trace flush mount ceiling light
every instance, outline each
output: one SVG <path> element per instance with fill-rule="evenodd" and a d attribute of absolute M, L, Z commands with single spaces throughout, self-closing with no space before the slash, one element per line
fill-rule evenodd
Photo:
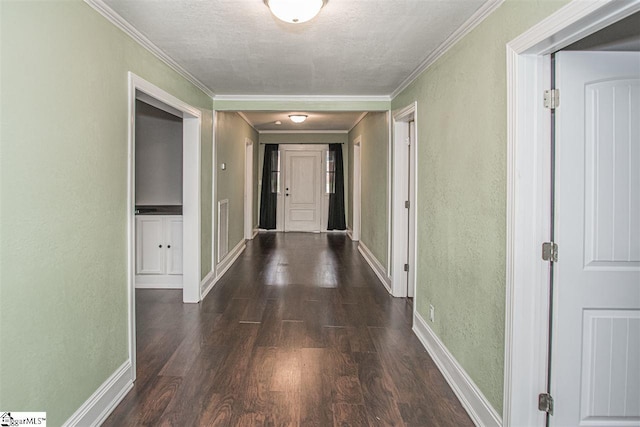
<path fill-rule="evenodd" d="M 295 123 L 300 123 L 304 122 L 307 118 L 309 116 L 305 115 L 289 115 L 289 118 Z"/>
<path fill-rule="evenodd" d="M 270 9 L 273 14 L 279 19 L 286 22 L 296 24 L 308 21 L 315 17 L 319 12 L 326 2 L 326 0 L 264 0 L 264 2 Z"/>

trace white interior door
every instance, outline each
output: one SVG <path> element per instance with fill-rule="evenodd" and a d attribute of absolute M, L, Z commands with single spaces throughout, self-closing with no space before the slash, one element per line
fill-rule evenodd
<path fill-rule="evenodd" d="M 286 151 L 285 208 L 285 231 L 295 231 L 320 232 L 321 226 L 321 172 L 322 160 L 321 151 Z"/>
<path fill-rule="evenodd" d="M 560 94 L 560 104 L 556 112 L 556 129 L 555 240 L 559 246 L 559 258 L 554 268 L 553 320 L 551 346 L 551 394 L 554 399 L 555 413 L 550 418 L 551 426 L 627 426 L 640 424 L 640 53 L 594 52 L 562 52 L 556 55 L 556 79 Z"/>

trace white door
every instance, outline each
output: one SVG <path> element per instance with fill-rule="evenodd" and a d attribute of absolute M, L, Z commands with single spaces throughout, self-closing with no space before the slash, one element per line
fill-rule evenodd
<path fill-rule="evenodd" d="M 182 258 L 183 254 L 183 222 L 182 217 L 169 217 L 165 219 L 165 231 L 166 235 L 165 240 L 167 246 L 166 251 L 167 262 L 166 265 L 166 274 L 173 275 L 183 275 L 183 262 Z"/>
<path fill-rule="evenodd" d="M 162 217 L 142 216 L 136 216 L 136 274 L 164 274 L 164 250 L 163 221 Z"/>
<path fill-rule="evenodd" d="M 554 265 L 553 325 L 551 335 L 551 394 L 554 399 L 555 413 L 550 418 L 551 426 L 630 426 L 640 424 L 640 53 L 562 52 L 556 55 L 556 79 L 560 94 L 560 104 L 556 111 L 556 155 L 555 240 L 559 246 L 559 260 Z"/>
<path fill-rule="evenodd" d="M 286 151 L 285 207 L 285 231 L 295 231 L 320 232 L 321 226 L 321 168 L 322 162 L 321 151 Z"/>

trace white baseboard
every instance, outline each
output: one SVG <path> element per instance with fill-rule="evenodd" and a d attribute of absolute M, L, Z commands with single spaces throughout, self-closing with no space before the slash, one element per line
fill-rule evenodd
<path fill-rule="evenodd" d="M 347 228 L 346 233 L 348 237 L 352 240 L 353 240 L 353 234 L 351 229 Z"/>
<path fill-rule="evenodd" d="M 135 275 L 135 288 L 148 289 L 183 289 L 183 275 L 159 275 L 149 274 L 147 275 Z"/>
<path fill-rule="evenodd" d="M 202 301 L 214 286 L 216 282 L 216 276 L 215 271 L 213 268 L 202 280 L 200 284 L 201 299 Z"/>
<path fill-rule="evenodd" d="M 254 228 L 252 238 L 253 240 L 258 234 L 259 230 L 258 228 Z"/>
<path fill-rule="evenodd" d="M 216 269 L 216 281 L 223 276 L 226 272 L 233 264 L 245 249 L 246 247 L 246 243 L 244 239 L 242 239 L 225 257 L 221 262 L 217 264 Z"/>
<path fill-rule="evenodd" d="M 414 312 L 413 330 L 416 335 L 438 367 L 476 426 L 497 427 L 502 427 L 502 419 L 466 372 L 431 329 L 426 322 L 418 312 Z"/>
<path fill-rule="evenodd" d="M 124 364 L 113 373 L 62 426 L 65 427 L 91 427 L 101 425 L 115 408 L 121 401 L 133 386 L 133 368 L 130 360 L 127 360 Z"/>
<path fill-rule="evenodd" d="M 358 250 L 367 262 L 389 293 L 391 293 L 391 284 L 387 274 L 386 270 L 369 249 L 363 242 L 359 242 Z"/>

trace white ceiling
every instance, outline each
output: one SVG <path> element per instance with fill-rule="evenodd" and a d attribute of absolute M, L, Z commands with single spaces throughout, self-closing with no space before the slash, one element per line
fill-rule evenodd
<path fill-rule="evenodd" d="M 261 0 L 103 0 L 121 17 L 217 95 L 305 95 L 328 96 L 385 96 L 391 94 L 426 58 L 483 5 L 486 0 L 329 0 L 318 16 L 309 22 L 295 25 L 278 21 Z"/>
<path fill-rule="evenodd" d="M 349 131 L 360 119 L 364 113 L 362 112 L 309 112 L 305 111 L 285 112 L 251 111 L 245 111 L 243 114 L 246 120 L 258 131 L 282 131 L 286 132 L 295 131 Z M 304 114 L 309 116 L 305 122 L 298 124 L 293 123 L 288 116 L 290 114 Z M 280 125 L 274 124 L 277 120 L 281 121 Z"/>

